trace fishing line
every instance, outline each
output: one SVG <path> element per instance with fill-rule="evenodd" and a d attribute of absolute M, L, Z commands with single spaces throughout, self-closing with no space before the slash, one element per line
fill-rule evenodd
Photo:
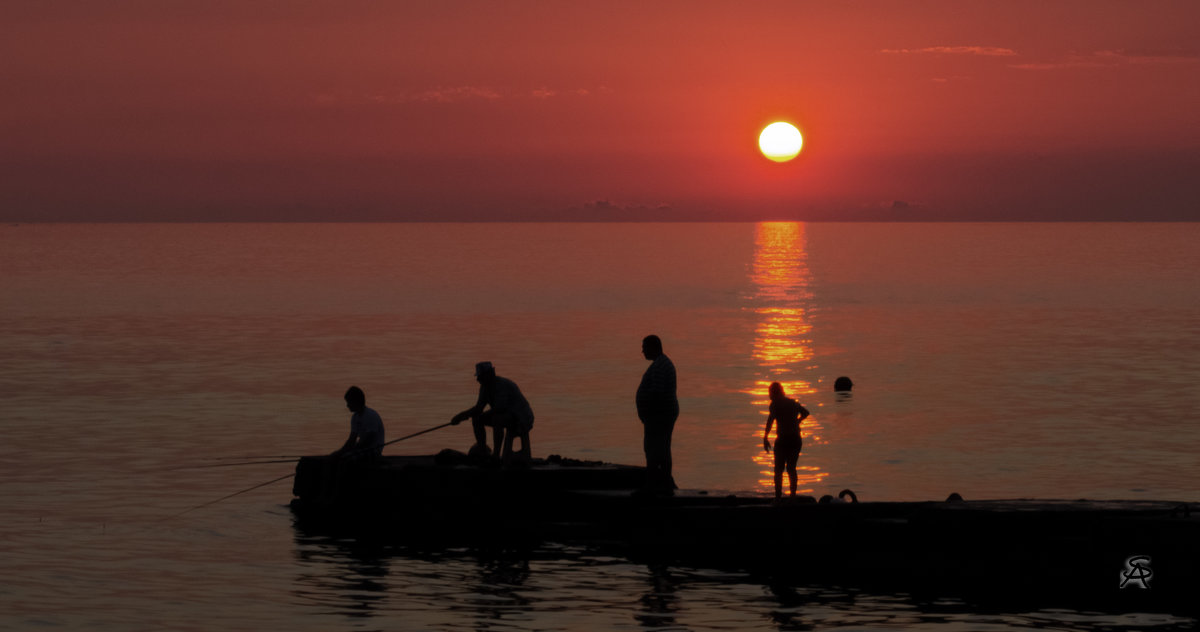
<path fill-rule="evenodd" d="M 173 515 L 162 519 L 164 521 L 176 518 L 192 511 L 206 507 L 228 499 L 295 476 L 294 472 L 280 477 L 202 504 L 192 507 Z M 221 467 L 291 462 L 291 459 L 281 460 L 252 461 L 241 463 L 216 464 L 197 466 L 193 468 L 174 468 L 178 469 L 188 469 Z M 408 439 L 452 425 L 451 421 L 443 424 L 414 433 L 384 443 L 384 446 Z"/>
<path fill-rule="evenodd" d="M 192 511 L 206 507 L 248 492 L 295 476 L 294 472 L 286 475 L 254 486 L 202 504 L 194 506 L 176 514 L 167 517 L 160 520 L 160 522 L 176 518 Z"/>
<path fill-rule="evenodd" d="M 243 462 L 195 465 L 166 468 L 169 471 L 193 469 L 200 469 L 229 467 L 251 465 L 289 463 L 294 463 L 296 459 L 290 458 L 283 458 L 272 460 L 249 461 Z"/>
<path fill-rule="evenodd" d="M 297 459 L 309 455 L 248 455 L 244 456 L 214 457 L 209 457 L 205 460 L 245 460 L 268 459 Z"/>

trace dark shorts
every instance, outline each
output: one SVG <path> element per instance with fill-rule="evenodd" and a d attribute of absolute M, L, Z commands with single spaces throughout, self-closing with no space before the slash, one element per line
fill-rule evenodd
<path fill-rule="evenodd" d="M 671 459 L 671 440 L 675 419 L 667 421 L 658 421 L 644 422 L 644 451 L 648 463 L 669 463 Z"/>
<path fill-rule="evenodd" d="M 798 436 L 789 436 L 785 435 L 777 438 L 774 448 L 774 456 L 777 463 L 788 462 L 794 462 L 798 457 L 802 448 L 802 439 Z"/>
<path fill-rule="evenodd" d="M 524 423 L 514 414 L 507 412 L 497 412 L 493 410 L 489 410 L 482 413 L 479 417 L 479 423 L 488 427 L 499 427 L 520 434 L 528 433 L 531 430 L 532 422 Z"/>

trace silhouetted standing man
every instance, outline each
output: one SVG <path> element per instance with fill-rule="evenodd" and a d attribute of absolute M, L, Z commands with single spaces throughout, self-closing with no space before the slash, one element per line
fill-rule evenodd
<path fill-rule="evenodd" d="M 672 362 L 663 352 L 662 342 L 658 336 L 650 335 L 643 338 L 642 349 L 644 357 L 652 362 L 644 374 L 636 394 L 636 404 L 639 417 L 644 427 L 644 449 L 646 460 L 647 476 L 646 485 L 648 489 L 672 494 L 675 486 L 672 474 L 671 439 L 674 425 L 679 414 L 679 407 L 676 391 L 676 371 Z"/>

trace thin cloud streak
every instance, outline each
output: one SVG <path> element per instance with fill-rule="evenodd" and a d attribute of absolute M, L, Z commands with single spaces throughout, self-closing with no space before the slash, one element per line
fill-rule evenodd
<path fill-rule="evenodd" d="M 966 55 L 996 57 L 1006 57 L 1017 56 L 1016 52 L 1009 48 L 986 46 L 933 46 L 915 49 L 884 49 L 879 52 L 886 54 L 929 54 L 952 55 Z"/>
<path fill-rule="evenodd" d="M 595 94 L 610 92 L 605 86 L 597 89 L 580 88 L 563 90 L 545 87 L 541 87 L 526 91 L 506 91 L 488 86 L 441 86 L 412 93 L 395 92 L 391 93 L 382 92 L 371 94 L 341 95 L 328 92 L 311 94 L 309 100 L 315 104 L 324 106 L 345 105 L 392 105 L 420 103 L 450 104 L 477 101 L 496 101 L 504 99 L 531 99 L 540 100 L 573 97 L 586 98 Z"/>
<path fill-rule="evenodd" d="M 415 101 L 428 102 L 448 103 L 460 101 L 481 99 L 486 100 L 493 100 L 501 98 L 501 93 L 489 87 L 465 86 L 440 87 L 422 92 L 414 96 L 411 100 Z"/>
<path fill-rule="evenodd" d="M 1047 62 L 1033 62 L 1021 64 L 1012 64 L 1011 67 L 1024 70 L 1051 70 L 1081 68 L 1098 68 L 1123 66 L 1192 63 L 1200 62 L 1200 54 L 1187 52 L 1131 52 L 1120 50 L 1104 50 L 1085 54 L 1073 54 L 1062 60 Z"/>

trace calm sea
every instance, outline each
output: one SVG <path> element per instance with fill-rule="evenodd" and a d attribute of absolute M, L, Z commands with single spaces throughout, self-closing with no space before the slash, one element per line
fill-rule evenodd
<path fill-rule="evenodd" d="M 801 489 L 815 496 L 852 488 L 862 500 L 940 500 L 955 491 L 968 498 L 1200 499 L 1200 224 L 763 224 L 453 224 L 15 225 L 0 227 L 0 507 L 0 629 L 270 629 L 630 629 L 753 630 L 859 628 L 975 630 L 1189 627 L 1197 622 L 1162 614 L 980 609 L 969 603 L 830 586 L 765 584 L 751 577 L 697 568 L 648 566 L 581 547 L 553 544 L 515 555 L 466 550 L 377 549 L 299 531 L 292 525 L 288 479 L 208 504 L 291 472 L 289 463 L 207 468 L 228 459 L 322 453 L 339 447 L 349 428 L 341 395 L 351 383 L 362 387 L 393 438 L 439 425 L 475 401 L 474 362 L 488 360 L 522 387 L 536 412 L 533 452 L 630 463 L 643 461 L 633 396 L 642 372 L 641 337 L 656 332 L 678 369 L 681 412 L 674 443 L 676 479 L 685 488 L 768 493 L 770 457 L 760 448 L 768 383 L 778 381 L 814 413 L 805 426 Z M 470 446 L 469 430 L 458 426 L 388 446 L 389 453 L 427 453 Z M 831 384 L 843 374 L 856 383 L 851 397 L 835 397 Z"/>

